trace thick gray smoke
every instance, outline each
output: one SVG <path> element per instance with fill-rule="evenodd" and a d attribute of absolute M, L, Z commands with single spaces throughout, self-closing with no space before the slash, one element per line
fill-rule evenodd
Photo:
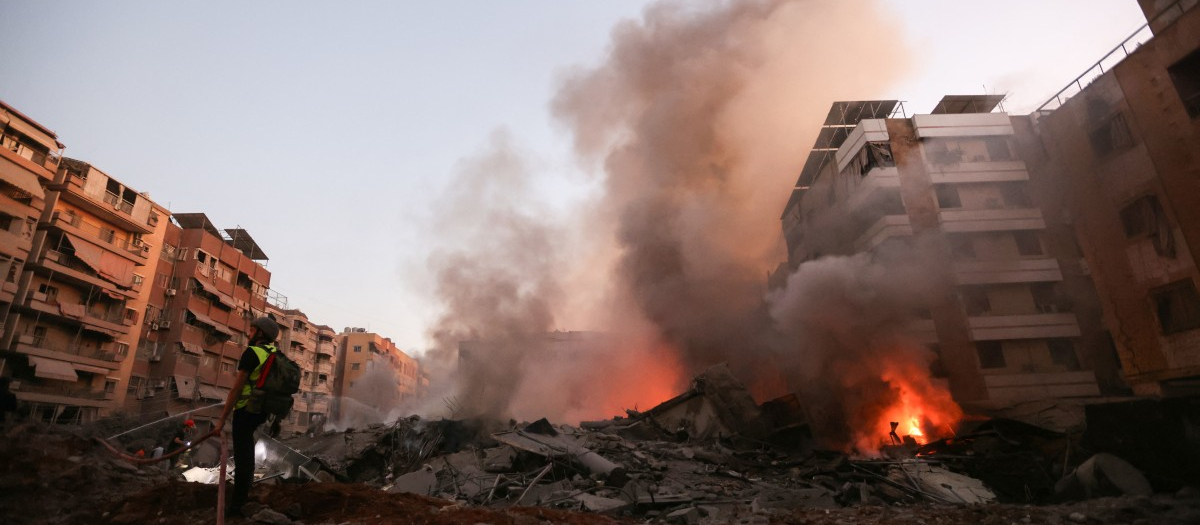
<path fill-rule="evenodd" d="M 822 307 L 793 305 L 793 300 L 822 298 L 795 288 L 773 299 L 771 313 L 764 301 L 766 272 L 784 258 L 778 217 L 832 100 L 879 98 L 909 65 L 905 48 L 883 7 L 876 1 L 746 0 L 701 2 L 661 1 L 647 8 L 641 20 L 623 22 L 613 29 L 611 49 L 598 65 L 569 71 L 552 105 L 553 114 L 571 131 L 581 167 L 597 176 L 602 193 L 573 217 L 557 217 L 509 199 L 529 189 L 517 160 L 502 147 L 465 164 L 454 194 L 440 204 L 459 228 L 468 241 L 431 259 L 446 312 L 432 332 L 447 366 L 454 363 L 458 341 L 465 339 L 503 340 L 558 327 L 601 331 L 609 341 L 569 367 L 530 357 L 527 344 L 501 345 L 476 357 L 485 373 L 461 378 L 456 398 L 460 404 L 499 415 L 528 413 L 555 418 L 606 417 L 634 403 L 653 404 L 678 391 L 694 372 L 722 360 L 750 382 L 780 381 L 779 368 L 791 371 L 781 388 L 793 387 L 840 362 L 795 354 L 815 351 L 792 341 L 815 333 L 803 312 Z M 806 276 L 823 279 L 823 272 L 801 272 Z M 845 260 L 828 264 L 855 266 Z"/>
<path fill-rule="evenodd" d="M 875 2 L 848 2 L 764 0 L 706 3 L 707 9 L 694 9 L 694 3 L 662 2 L 648 8 L 641 23 L 627 22 L 615 29 L 612 52 L 601 67 L 577 72 L 567 80 L 554 105 L 555 113 L 572 128 L 580 156 L 600 164 L 607 190 L 591 228 L 609 232 L 619 254 L 614 272 L 624 298 L 654 327 L 659 337 L 679 351 L 689 371 L 727 360 L 739 374 L 772 368 L 774 350 L 764 336 L 770 332 L 769 318 L 762 312 L 766 271 L 783 258 L 778 217 L 831 100 L 864 97 L 889 84 L 907 63 L 882 7 Z"/>

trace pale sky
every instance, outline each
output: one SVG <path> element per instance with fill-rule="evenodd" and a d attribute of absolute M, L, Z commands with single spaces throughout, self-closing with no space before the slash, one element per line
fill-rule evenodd
<path fill-rule="evenodd" d="M 575 169 L 566 128 L 554 122 L 547 108 L 565 68 L 594 66 L 602 60 L 615 22 L 639 16 L 647 0 L 556 0 L 384 2 L 287 2 L 35 1 L 0 0 L 0 98 L 59 134 L 69 157 L 87 161 L 175 212 L 204 212 L 220 228 L 245 227 L 269 255 L 273 287 L 317 323 L 334 327 L 363 326 L 392 338 L 402 349 L 419 351 L 426 346 L 425 329 L 439 314 L 423 265 L 432 244 L 425 231 L 429 200 L 438 194 L 459 161 L 481 150 L 493 130 L 504 127 L 547 176 L 547 200 L 564 208 L 586 191 L 569 173 Z M 1135 0 L 884 0 L 920 60 L 908 77 L 877 97 L 904 99 L 908 114 L 928 112 L 943 94 L 1010 93 L 1006 109 L 1013 114 L 1030 112 L 1145 22 Z M 880 49 L 876 60 L 887 61 L 890 49 Z"/>

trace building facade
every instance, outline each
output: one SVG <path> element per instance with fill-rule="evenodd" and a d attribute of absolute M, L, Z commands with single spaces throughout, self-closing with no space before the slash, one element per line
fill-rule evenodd
<path fill-rule="evenodd" d="M 1100 392 L 1092 357 L 1102 345 L 1097 317 L 1076 306 L 1088 302 L 1087 293 L 1074 295 L 1081 273 L 1073 242 L 1046 224 L 1044 207 L 1056 205 L 1035 197 L 1028 170 L 1019 153 L 1010 116 L 994 111 L 1002 96 L 948 96 L 929 114 L 902 118 L 897 101 L 835 102 L 781 218 L 792 272 L 806 261 L 827 255 L 869 253 L 878 258 L 885 252 L 922 250 L 931 275 L 940 280 L 923 303 L 914 308 L 911 335 L 938 353 L 937 373 L 946 377 L 957 401 L 971 403 L 1002 403 L 1051 397 L 1095 396 Z"/>
<path fill-rule="evenodd" d="M 1019 126 L 1040 158 L 1034 169 L 1039 179 L 1061 181 L 1055 220 L 1071 225 L 1077 233 L 1088 270 L 1098 292 L 1103 314 L 1123 377 L 1136 393 L 1154 395 L 1200 393 L 1200 274 L 1195 263 L 1200 255 L 1200 12 L 1195 1 L 1140 0 L 1153 36 L 1143 42 L 1126 42 L 1097 64 L 1116 64 L 1094 67 Z"/>
<path fill-rule="evenodd" d="M 143 293 L 148 268 L 156 264 L 157 252 L 153 249 L 163 236 L 165 210 L 139 192 L 84 161 L 62 158 L 53 182 L 46 186 L 44 203 L 25 267 L 17 286 L 5 338 L 16 352 L 25 356 L 24 366 L 13 367 L 12 374 L 18 395 L 32 418 L 54 423 L 87 422 L 122 406 L 133 361 L 128 357 L 137 344 L 145 301 Z"/>
<path fill-rule="evenodd" d="M 335 368 L 333 417 L 338 418 L 347 399 L 351 399 L 367 405 L 376 410 L 398 407 L 417 399 L 428 385 L 427 379 L 423 381 L 419 362 L 399 348 L 388 338 L 361 328 L 345 328 L 339 337 L 338 357 Z M 378 371 L 370 384 L 371 391 L 366 391 L 359 383 L 365 381 L 371 371 Z M 393 391 L 381 391 L 381 387 Z"/>
<path fill-rule="evenodd" d="M 137 412 L 145 414 L 176 413 L 207 407 L 192 416 L 199 421 L 211 420 L 221 413 L 214 405 L 224 400 L 236 375 L 237 362 L 246 347 L 250 320 L 266 314 L 270 273 L 263 264 L 268 258 L 246 231 L 239 228 L 221 230 L 216 228 L 203 213 L 173 214 L 166 229 L 145 312 L 146 326 L 136 357 L 130 388 L 135 394 Z"/>
<path fill-rule="evenodd" d="M 314 324 L 301 310 L 283 308 L 268 302 L 268 313 L 279 323 L 281 331 L 277 347 L 286 353 L 301 369 L 301 384 L 290 417 L 280 426 L 284 433 L 312 433 L 321 431 L 330 414 L 334 380 L 334 359 L 338 349 L 337 334 L 331 327 Z"/>

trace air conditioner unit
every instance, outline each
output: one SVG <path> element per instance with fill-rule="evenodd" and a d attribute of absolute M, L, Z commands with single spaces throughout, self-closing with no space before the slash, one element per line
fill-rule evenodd
<path fill-rule="evenodd" d="M 173 288 L 166 288 L 164 292 L 166 296 L 175 296 L 177 292 L 177 290 Z"/>
<path fill-rule="evenodd" d="M 148 390 L 143 394 L 143 398 L 151 398 L 155 397 L 155 391 L 153 390 Z"/>
<path fill-rule="evenodd" d="M 149 322 L 149 329 L 152 330 L 159 330 L 160 328 L 159 324 L 155 322 L 151 322 L 150 324 Z"/>
<path fill-rule="evenodd" d="M 169 329 L 171 325 L 171 321 L 167 320 L 163 320 L 158 323 L 158 326 L 162 329 Z"/>
<path fill-rule="evenodd" d="M 149 357 L 149 362 L 159 362 L 162 360 L 162 356 L 158 354 L 154 354 Z"/>

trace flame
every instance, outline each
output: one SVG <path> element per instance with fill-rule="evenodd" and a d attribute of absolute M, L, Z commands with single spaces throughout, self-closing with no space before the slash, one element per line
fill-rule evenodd
<path fill-rule="evenodd" d="M 884 359 L 880 380 L 886 385 L 887 399 L 882 403 L 883 407 L 874 417 L 870 418 L 866 428 L 855 429 L 855 447 L 859 452 L 873 456 L 880 455 L 881 444 L 889 444 L 892 440 L 890 436 L 892 422 L 899 423 L 895 431 L 899 438 L 910 437 L 919 444 L 924 444 L 952 434 L 953 428 L 963 417 L 962 409 L 955 403 L 945 385 L 931 377 L 928 367 L 922 362 L 897 357 Z"/>

